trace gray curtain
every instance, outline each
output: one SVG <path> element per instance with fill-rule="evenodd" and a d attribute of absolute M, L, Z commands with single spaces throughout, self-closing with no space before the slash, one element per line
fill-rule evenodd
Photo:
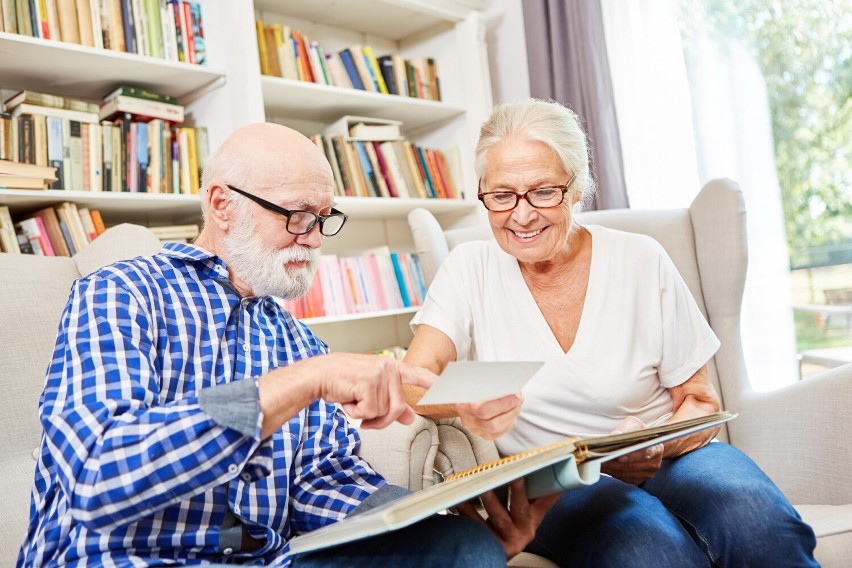
<path fill-rule="evenodd" d="M 599 187 L 590 209 L 625 208 L 629 206 L 626 191 L 621 148 L 605 41 L 601 7 L 598 0 L 522 0 L 531 93 L 533 97 L 555 100 L 572 108 L 582 119 L 590 141 L 593 175 Z"/>

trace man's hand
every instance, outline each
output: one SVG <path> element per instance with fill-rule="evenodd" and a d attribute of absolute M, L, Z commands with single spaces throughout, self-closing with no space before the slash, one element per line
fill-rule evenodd
<path fill-rule="evenodd" d="M 520 394 L 516 394 L 489 401 L 475 403 L 457 404 L 456 409 L 463 424 L 473 433 L 485 439 L 492 440 L 510 431 L 514 426 L 523 404 L 523 398 Z"/>
<path fill-rule="evenodd" d="M 507 558 L 511 558 L 523 551 L 533 538 L 546 513 L 561 495 L 556 494 L 529 501 L 526 495 L 523 479 L 518 479 L 509 484 L 510 494 L 508 509 L 492 491 L 482 494 L 480 498 L 487 514 L 487 519 L 483 519 L 474 506 L 468 502 L 460 504 L 456 507 L 460 514 L 486 524 L 503 545 L 507 553 Z"/>
<path fill-rule="evenodd" d="M 383 428 L 395 421 L 407 424 L 414 422 L 415 414 L 405 401 L 401 385 L 408 384 L 429 387 L 436 377 L 430 371 L 400 362 L 389 357 L 362 354 L 335 353 L 327 355 L 314 357 L 272 371 L 260 379 L 260 401 L 264 417 L 263 436 L 267 436 L 315 400 L 321 398 L 328 402 L 340 404 L 346 413 L 353 418 L 360 419 L 362 428 Z"/>
<path fill-rule="evenodd" d="M 659 468 L 663 458 L 663 444 L 658 444 L 603 463 L 601 468 L 602 472 L 630 484 L 638 485 L 652 478 Z M 611 433 L 616 434 L 644 429 L 646 425 L 638 418 L 631 416 L 624 419 Z"/>

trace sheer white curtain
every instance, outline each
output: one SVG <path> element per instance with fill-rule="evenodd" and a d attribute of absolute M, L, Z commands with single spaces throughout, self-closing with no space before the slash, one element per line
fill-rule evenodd
<path fill-rule="evenodd" d="M 677 4 L 666 0 L 644 0 L 640 2 L 625 2 L 621 0 L 601 0 L 607 49 L 611 72 L 618 123 L 623 149 L 623 158 L 628 198 L 631 209 L 687 207 L 700 188 L 697 170 L 688 82 L 677 23 Z"/>
<path fill-rule="evenodd" d="M 797 380 L 798 374 L 782 208 L 777 177 L 766 88 L 757 65 L 741 46 L 730 42 L 722 44 L 708 38 L 692 43 L 688 54 L 684 54 L 677 23 L 678 0 L 645 0 L 639 4 L 616 0 L 601 0 L 625 165 L 626 187 L 632 208 L 687 206 L 703 183 L 712 178 L 729 177 L 741 183 L 748 213 L 749 265 L 744 299 L 742 330 L 747 367 L 755 390 L 769 390 Z"/>

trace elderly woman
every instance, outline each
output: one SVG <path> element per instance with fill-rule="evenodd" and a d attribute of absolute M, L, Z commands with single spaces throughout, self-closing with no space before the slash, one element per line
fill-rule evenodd
<path fill-rule="evenodd" d="M 600 435 L 703 415 L 720 409 L 720 402 L 705 367 L 720 345 L 664 249 L 650 237 L 577 223 L 573 213 L 593 192 L 586 138 L 574 112 L 556 103 L 534 99 L 498 106 L 482 128 L 474 162 L 479 179 L 479 198 L 486 209 L 495 240 L 466 243 L 454 249 L 438 272 L 424 304 L 412 323 L 416 333 L 405 360 L 440 373 L 449 361 L 467 359 L 494 361 L 540 360 L 546 363 L 521 394 L 477 405 L 458 405 L 453 411 L 472 432 L 494 440 L 502 456 L 574 436 Z M 709 443 L 717 431 L 707 430 L 608 462 L 599 483 L 563 493 L 545 516 L 527 550 L 565 566 L 814 566 L 814 535 L 779 490 L 749 458 L 724 442 Z"/>

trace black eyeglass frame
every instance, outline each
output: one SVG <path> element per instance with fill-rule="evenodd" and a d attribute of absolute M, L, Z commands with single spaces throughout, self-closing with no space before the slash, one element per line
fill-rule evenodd
<path fill-rule="evenodd" d="M 521 198 L 525 199 L 532 207 L 537 209 L 557 207 L 563 203 L 565 195 L 572 185 L 576 178 L 576 171 L 567 182 L 563 185 L 548 187 L 542 187 L 531 189 L 523 193 L 519 193 L 510 191 L 503 191 L 481 192 L 481 186 L 478 187 L 479 191 L 477 197 L 483 204 L 487 210 L 501 213 L 514 210 L 518 205 Z M 559 202 L 553 205 L 543 206 L 537 206 L 533 204 L 528 195 L 532 192 L 545 189 L 557 189 L 561 190 L 561 198 Z M 511 194 L 515 196 L 515 202 L 513 206 L 507 209 L 493 210 L 489 208 L 485 201 L 484 197 L 493 194 Z"/>
<path fill-rule="evenodd" d="M 226 187 L 235 192 L 246 197 L 266 209 L 284 216 L 288 220 L 285 228 L 287 232 L 293 235 L 303 235 L 311 232 L 318 222 L 320 226 L 320 233 L 324 236 L 332 237 L 338 234 L 345 224 L 349 216 L 333 207 L 329 215 L 323 215 L 305 210 L 290 210 L 279 206 L 250 193 L 226 183 Z M 307 229 L 301 232 L 295 232 L 289 228 L 292 216 L 297 213 L 313 215 L 313 220 L 308 224 Z M 340 227 L 333 233 L 329 234 L 324 231 L 326 219 L 333 218 L 343 218 Z"/>

